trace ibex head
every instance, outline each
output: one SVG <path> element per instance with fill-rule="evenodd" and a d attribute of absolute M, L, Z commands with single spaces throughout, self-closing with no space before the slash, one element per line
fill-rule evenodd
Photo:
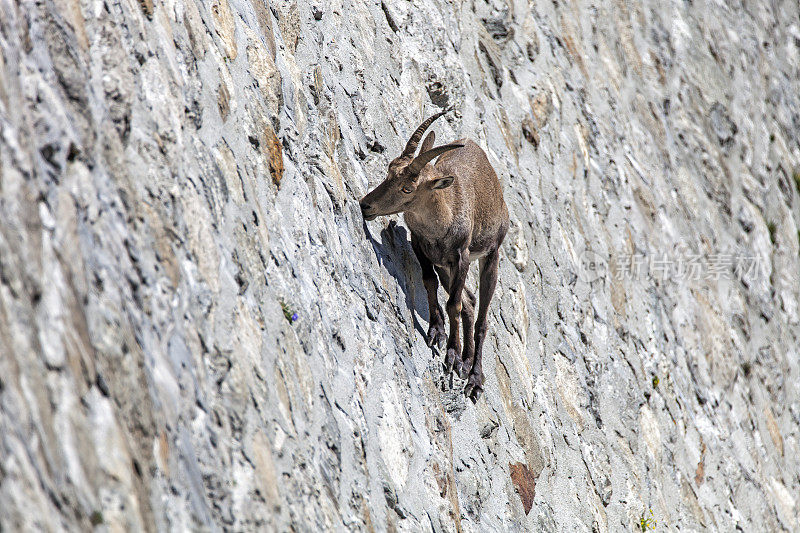
<path fill-rule="evenodd" d="M 405 211 L 436 191 L 451 186 L 454 180 L 454 176 L 444 176 L 432 166 L 426 167 L 428 162 L 445 152 L 465 146 L 459 143 L 453 143 L 433 148 L 436 135 L 432 132 L 425 138 L 419 155 L 414 156 L 416 149 L 423 134 L 434 121 L 448 111 L 449 109 L 430 117 L 421 124 L 410 138 L 402 154 L 390 163 L 387 177 L 383 182 L 361 199 L 360 204 L 364 220 L 373 220 L 378 216 L 389 215 Z"/>

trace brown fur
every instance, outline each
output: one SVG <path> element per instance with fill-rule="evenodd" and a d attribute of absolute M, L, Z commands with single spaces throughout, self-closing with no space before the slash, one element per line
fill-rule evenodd
<path fill-rule="evenodd" d="M 437 298 L 439 280 L 450 295 L 446 306 L 450 326 L 444 365 L 447 373 L 454 369 L 463 378 L 467 379 L 465 394 L 476 402 L 483 388 L 482 350 L 486 332 L 487 311 L 496 286 L 500 246 L 509 227 L 509 218 L 500 183 L 484 151 L 473 141 L 465 138 L 439 148 L 433 148 L 435 137 L 433 131 L 426 137 L 416 163 L 412 165 L 417 144 L 425 130 L 441 113 L 426 120 L 414 133 L 402 155 L 390 163 L 387 178 L 360 201 L 365 220 L 401 212 L 411 233 L 411 243 L 422 269 L 430 311 L 430 327 L 426 339 L 429 345 L 441 347 L 445 339 L 443 314 Z M 473 326 L 476 297 L 464 286 L 470 262 L 477 259 L 480 265 L 480 284 L 478 314 Z M 463 319 L 464 348 L 459 335 L 459 323 Z M 444 151 L 435 164 L 427 163 L 432 156 Z M 418 174 L 413 172 L 414 167 L 422 167 Z"/>

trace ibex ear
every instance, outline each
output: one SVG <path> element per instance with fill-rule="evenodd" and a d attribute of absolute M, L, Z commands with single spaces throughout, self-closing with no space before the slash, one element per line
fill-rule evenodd
<path fill-rule="evenodd" d="M 423 153 L 429 150 L 433 147 L 435 140 L 435 132 L 431 131 L 426 137 L 424 141 L 420 150 L 420 153 Z"/>
<path fill-rule="evenodd" d="M 438 178 L 431 180 L 431 188 L 435 190 L 438 189 L 444 189 L 449 187 L 453 184 L 454 180 L 454 176 L 446 176 L 448 177 Z"/>

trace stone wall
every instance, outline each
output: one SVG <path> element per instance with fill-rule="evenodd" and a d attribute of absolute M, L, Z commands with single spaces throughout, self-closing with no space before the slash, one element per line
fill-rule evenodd
<path fill-rule="evenodd" d="M 800 528 L 800 373 L 798 348 L 800 288 L 800 8 L 795 0 L 749 2 L 622 0 L 302 2 L 290 0 L 0 0 L 0 531 L 106 530 L 627 531 L 656 524 L 657 530 L 796 531 Z M 467 135 L 484 147 L 503 182 L 513 224 L 502 251 L 500 281 L 491 309 L 485 357 L 486 393 L 475 406 L 463 397 L 459 379 L 450 390 L 423 339 L 428 316 L 424 287 L 400 216 L 363 223 L 356 201 L 385 176 L 387 165 L 422 118 L 451 104 L 456 110 L 434 124 L 441 142 Z"/>

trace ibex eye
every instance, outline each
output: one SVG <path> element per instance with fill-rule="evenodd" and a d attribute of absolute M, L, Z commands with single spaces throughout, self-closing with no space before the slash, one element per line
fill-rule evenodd
<path fill-rule="evenodd" d="M 407 187 L 403 187 L 401 190 L 403 193 L 408 194 L 412 193 L 414 191 Z"/>

